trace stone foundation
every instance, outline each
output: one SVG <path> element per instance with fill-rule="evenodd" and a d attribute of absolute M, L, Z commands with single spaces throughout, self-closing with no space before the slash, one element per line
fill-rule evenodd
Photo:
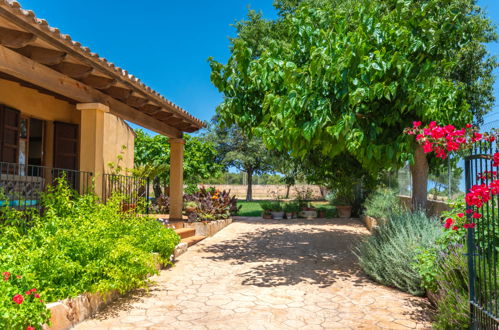
<path fill-rule="evenodd" d="M 232 219 L 231 218 L 227 219 L 205 222 L 200 222 L 184 223 L 184 228 L 187 227 L 195 228 L 196 232 L 195 236 L 203 236 L 210 237 L 214 235 L 221 230 L 227 226 L 232 223 Z"/>

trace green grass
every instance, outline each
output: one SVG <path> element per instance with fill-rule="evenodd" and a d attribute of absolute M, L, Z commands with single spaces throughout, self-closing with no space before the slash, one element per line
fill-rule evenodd
<path fill-rule="evenodd" d="M 259 204 L 259 201 L 253 201 L 249 202 L 243 201 L 238 201 L 236 205 L 242 205 L 242 207 L 238 214 L 240 216 L 252 216 L 254 217 L 261 216 L 262 210 Z M 327 218 L 334 217 L 335 213 L 335 207 L 326 202 L 314 202 L 310 203 L 315 207 L 319 208 L 325 208 L 327 211 Z"/>

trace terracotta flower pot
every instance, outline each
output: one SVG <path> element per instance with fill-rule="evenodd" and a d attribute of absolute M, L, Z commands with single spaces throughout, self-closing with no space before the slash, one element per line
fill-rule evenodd
<path fill-rule="evenodd" d="M 272 214 L 271 216 L 270 212 L 266 211 L 263 211 L 262 214 L 262 218 L 265 219 L 272 219 Z"/>
<path fill-rule="evenodd" d="M 281 220 L 285 217 L 284 216 L 285 213 L 281 211 L 273 211 L 272 213 L 271 211 L 272 218 L 277 220 Z"/>
<path fill-rule="evenodd" d="M 352 206 L 336 206 L 337 212 L 339 217 L 342 218 L 350 218 L 351 216 L 351 214 Z"/>

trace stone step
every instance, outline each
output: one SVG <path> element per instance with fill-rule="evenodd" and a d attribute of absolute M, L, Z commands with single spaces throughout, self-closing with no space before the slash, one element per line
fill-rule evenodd
<path fill-rule="evenodd" d="M 186 243 L 187 243 L 189 247 L 201 241 L 207 237 L 205 236 L 190 236 L 192 237 L 185 238 L 181 240 L 181 242 Z"/>
<path fill-rule="evenodd" d="M 195 236 L 196 231 L 195 228 L 178 228 L 180 229 L 175 229 L 175 232 L 183 239 L 190 237 Z"/>

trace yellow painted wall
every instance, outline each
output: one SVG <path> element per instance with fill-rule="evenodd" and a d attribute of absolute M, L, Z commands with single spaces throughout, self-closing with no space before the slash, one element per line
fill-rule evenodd
<path fill-rule="evenodd" d="M 132 129 L 121 119 L 110 113 L 106 113 L 104 116 L 104 158 L 105 172 L 109 172 L 110 169 L 107 163 L 111 162 L 116 164 L 118 161 L 118 155 L 123 155 L 123 160 L 118 164 L 124 169 L 133 169 L 134 165 L 134 141 L 135 135 Z M 122 149 L 124 145 L 126 149 Z"/>
<path fill-rule="evenodd" d="M 57 99 L 55 97 L 41 93 L 34 89 L 25 87 L 17 83 L 2 79 L 0 79 L 0 103 L 21 111 L 22 115 L 44 120 L 46 121 L 45 131 L 44 156 L 44 161 L 46 166 L 52 166 L 53 162 L 53 121 L 58 121 L 80 125 L 81 121 L 81 111 L 77 111 L 75 105 L 65 101 Z M 124 158 L 120 165 L 124 168 L 133 168 L 134 141 L 135 136 L 132 129 L 121 119 L 111 114 L 106 113 L 104 119 L 104 170 L 108 172 L 108 162 L 117 162 L 117 157 L 121 152 L 121 148 L 124 144 L 126 148 L 123 155 Z M 80 154 L 80 158 L 85 156 Z"/>

